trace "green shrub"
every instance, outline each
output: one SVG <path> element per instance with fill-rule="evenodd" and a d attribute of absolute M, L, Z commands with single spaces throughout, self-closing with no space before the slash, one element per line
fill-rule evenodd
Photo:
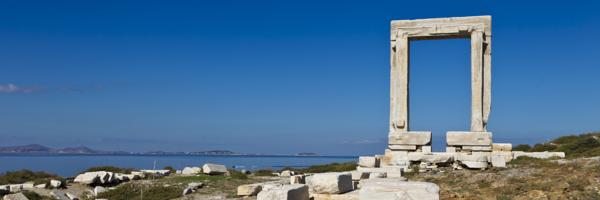
<path fill-rule="evenodd" d="M 83 172 L 85 172 L 104 171 L 116 173 L 130 174 L 130 173 L 135 170 L 132 168 L 121 168 L 113 166 L 96 166 L 98 167 L 93 167 L 89 168 Z"/>
<path fill-rule="evenodd" d="M 356 166 L 357 166 L 355 162 L 348 162 L 344 163 L 335 163 L 320 165 L 314 165 L 307 168 L 299 169 L 291 169 L 293 170 L 302 173 L 314 173 L 335 172 L 339 172 L 356 170 Z"/>
<path fill-rule="evenodd" d="M 261 169 L 263 170 L 258 170 L 253 173 L 256 176 L 276 176 L 272 173 L 274 173 L 274 171 L 267 169 Z"/>
<path fill-rule="evenodd" d="M 533 146 L 530 150 L 530 151 L 535 152 L 552 151 L 556 149 L 557 147 L 558 146 L 546 143 L 541 143 L 543 144 L 537 144 Z"/>
<path fill-rule="evenodd" d="M 0 185 L 9 184 L 18 184 L 30 181 L 33 181 L 35 185 L 36 184 L 42 184 L 44 183 L 49 184 L 49 183 L 51 179 L 59 180 L 63 180 L 63 178 L 57 175 L 39 171 L 38 172 L 34 172 L 29 170 L 20 170 L 18 171 L 9 171 L 1 175 L 0 176 Z"/>
<path fill-rule="evenodd" d="M 182 188 L 176 187 L 175 186 L 165 187 L 161 185 L 139 185 L 130 183 L 126 183 L 119 186 L 115 189 L 104 192 L 99 194 L 96 198 L 101 198 L 113 200 L 159 200 L 172 199 L 176 198 L 181 197 L 182 192 Z"/>
<path fill-rule="evenodd" d="M 245 174 L 241 172 L 236 170 L 235 170 L 232 169 L 228 170 L 230 174 L 230 177 L 236 179 L 248 179 L 248 176 Z"/>
<path fill-rule="evenodd" d="M 518 145 L 511 150 L 515 151 L 529 151 L 531 150 L 531 146 L 527 144 L 520 144 Z"/>

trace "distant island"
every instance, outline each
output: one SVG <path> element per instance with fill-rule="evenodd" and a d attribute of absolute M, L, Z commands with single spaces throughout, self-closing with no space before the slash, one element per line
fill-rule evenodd
<path fill-rule="evenodd" d="M 95 150 L 85 146 L 70 147 L 62 148 L 53 148 L 45 146 L 38 144 L 30 144 L 28 145 L 14 146 L 0 147 L 0 153 L 11 154 L 31 154 L 35 153 L 42 154 L 97 154 L 128 155 L 236 155 L 259 156 L 263 156 L 268 154 L 257 154 L 237 153 L 232 151 L 226 150 L 211 150 L 207 151 L 187 152 L 176 152 L 158 151 L 138 152 L 116 151 L 111 151 Z M 311 153 L 303 152 L 301 153 L 294 154 L 290 156 L 318 156 L 320 155 L 316 153 Z M 289 156 L 291 155 L 284 155 Z"/>

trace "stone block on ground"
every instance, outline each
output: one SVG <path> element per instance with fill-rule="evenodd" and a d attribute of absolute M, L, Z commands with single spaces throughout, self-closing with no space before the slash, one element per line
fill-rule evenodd
<path fill-rule="evenodd" d="M 13 193 L 21 192 L 22 190 L 23 189 L 21 184 L 10 184 L 9 186 L 8 184 L 10 192 Z"/>
<path fill-rule="evenodd" d="M 338 194 L 347 192 L 353 190 L 352 177 L 350 173 L 329 172 L 331 173 L 321 173 L 315 174 L 309 177 L 308 176 L 306 181 L 312 193 L 323 194 Z"/>
<path fill-rule="evenodd" d="M 402 173 L 405 169 L 405 167 L 403 166 L 383 166 L 379 168 L 368 168 L 360 167 L 361 166 L 357 167 L 357 171 L 362 172 L 366 172 L 371 174 L 376 173 L 380 173 L 385 174 L 385 177 L 392 178 L 397 178 L 401 177 Z M 368 176 L 371 177 L 372 175 Z"/>
<path fill-rule="evenodd" d="M 20 193 L 16 193 L 14 194 L 9 194 L 4 196 L 3 199 L 4 200 L 28 200 L 28 199 L 24 194 Z"/>
<path fill-rule="evenodd" d="M 257 194 L 257 200 L 309 200 L 309 194 L 307 185 L 297 184 L 291 185 L 284 185 L 263 190 Z"/>
<path fill-rule="evenodd" d="M 181 172 L 182 175 L 196 175 L 201 173 L 202 171 L 203 170 L 199 167 L 185 167 Z"/>
<path fill-rule="evenodd" d="M 379 161 L 376 157 L 372 156 L 360 156 L 359 159 L 358 165 L 364 167 L 379 167 Z"/>
<path fill-rule="evenodd" d="M 0 185 L 0 196 L 3 195 L 10 193 L 10 189 L 9 185 Z"/>
<path fill-rule="evenodd" d="M 23 190 L 30 190 L 35 188 L 35 187 L 33 182 L 28 182 L 21 184 L 23 186 L 21 186 Z"/>
<path fill-rule="evenodd" d="M 61 181 L 57 180 L 50 180 L 50 186 L 53 188 L 57 188 L 61 187 L 62 183 Z"/>
<path fill-rule="evenodd" d="M 237 191 L 237 195 L 240 196 L 254 196 L 258 194 L 262 189 L 262 185 L 260 184 L 245 184 L 247 185 L 242 185 L 238 186 Z"/>
<path fill-rule="evenodd" d="M 101 171 L 97 171 L 95 172 L 86 172 L 77 176 L 74 180 L 74 182 L 91 185 L 92 184 L 107 184 L 112 183 L 116 180 L 113 173 L 111 172 Z"/>
<path fill-rule="evenodd" d="M 506 161 L 505 156 L 496 154 L 495 154 L 491 156 L 491 162 L 493 167 L 501 168 L 505 168 L 506 166 Z"/>
<path fill-rule="evenodd" d="M 359 200 L 359 195 L 358 190 L 355 190 L 353 191 L 341 194 L 311 194 L 312 198 L 312 200 Z"/>
<path fill-rule="evenodd" d="M 206 164 L 204 164 L 202 168 L 203 173 L 210 175 L 219 175 L 224 174 L 228 172 L 226 167 L 224 165 L 208 163 Z"/>
<path fill-rule="evenodd" d="M 290 170 L 284 170 L 278 175 L 284 177 L 289 177 L 295 175 L 295 172 Z"/>
<path fill-rule="evenodd" d="M 42 189 L 46 188 L 47 184 L 43 183 L 44 184 L 39 184 L 34 186 L 35 188 Z"/>
<path fill-rule="evenodd" d="M 359 192 L 359 199 L 372 200 L 397 200 L 401 199 L 422 200 L 439 200 L 439 188 L 435 183 L 421 182 L 413 182 L 399 181 L 392 179 L 369 179 L 361 181 L 361 188 Z"/>

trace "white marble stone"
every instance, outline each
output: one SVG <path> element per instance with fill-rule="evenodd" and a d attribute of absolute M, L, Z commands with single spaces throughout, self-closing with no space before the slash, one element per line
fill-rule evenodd
<path fill-rule="evenodd" d="M 208 163 L 206 164 L 204 164 L 202 168 L 203 173 L 210 175 L 218 175 L 228 173 L 227 169 L 224 165 Z"/>
<path fill-rule="evenodd" d="M 329 173 L 322 173 L 314 174 L 311 176 L 307 177 L 306 182 L 310 189 L 311 193 L 324 194 L 338 194 L 347 192 L 353 190 L 352 177 L 351 173 L 343 172 L 331 172 Z"/>
<path fill-rule="evenodd" d="M 449 131 L 446 135 L 447 145 L 452 146 L 470 146 L 468 145 L 477 146 L 484 146 L 488 145 L 491 146 L 492 144 L 492 133 L 490 132 L 477 132 L 457 131 Z"/>
<path fill-rule="evenodd" d="M 307 185 L 297 184 L 291 185 L 284 185 L 267 189 L 263 189 L 257 196 L 257 200 L 309 200 L 309 194 Z"/>
<path fill-rule="evenodd" d="M 61 187 L 62 183 L 61 181 L 57 180 L 50 180 L 50 186 L 53 188 L 57 188 Z"/>
<path fill-rule="evenodd" d="M 237 191 L 237 195 L 240 196 L 254 196 L 258 194 L 260 192 L 262 188 L 262 184 L 245 184 L 247 185 L 242 185 L 238 186 Z"/>
<path fill-rule="evenodd" d="M 202 171 L 203 170 L 199 167 L 185 167 L 181 172 L 182 175 L 196 175 L 201 173 Z"/>
<path fill-rule="evenodd" d="M 364 167 L 379 167 L 379 161 L 376 157 L 372 156 L 360 156 L 359 159 L 358 165 Z"/>
<path fill-rule="evenodd" d="M 504 155 L 501 155 L 495 154 L 491 156 L 491 163 L 493 167 L 500 168 L 506 168 L 506 162 L 507 162 Z"/>
<path fill-rule="evenodd" d="M 28 199 L 24 194 L 20 193 L 15 193 L 17 194 L 9 194 L 4 196 L 3 199 L 4 200 L 28 200 Z"/>
<path fill-rule="evenodd" d="M 359 199 L 363 200 L 396 200 L 400 199 L 421 200 L 435 200 L 439 199 L 439 188 L 435 183 L 419 182 L 414 182 L 400 181 L 392 179 L 370 179 L 361 181 L 361 188 L 359 192 Z"/>
<path fill-rule="evenodd" d="M 512 144 L 510 143 L 493 143 L 492 146 L 492 150 L 495 152 L 508 152 L 512 151 Z"/>

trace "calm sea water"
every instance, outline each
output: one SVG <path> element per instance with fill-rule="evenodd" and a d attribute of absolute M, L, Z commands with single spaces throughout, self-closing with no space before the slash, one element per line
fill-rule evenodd
<path fill-rule="evenodd" d="M 179 156 L 129 155 L 59 155 L 37 154 L 0 154 L 0 173 L 7 171 L 11 171 L 23 169 L 27 169 L 35 171 L 44 171 L 54 173 L 63 176 L 73 176 L 90 167 L 107 165 L 130 168 L 143 169 L 151 169 L 154 167 L 161 169 L 166 166 L 171 166 L 177 169 L 181 169 L 187 166 L 200 166 L 206 163 L 214 163 L 223 164 L 230 168 L 238 168 L 251 170 L 262 169 L 279 169 L 287 166 L 294 167 L 305 167 L 318 164 L 326 164 L 336 162 L 340 162 L 357 161 L 357 157 L 347 156 L 241 156 Z"/>

